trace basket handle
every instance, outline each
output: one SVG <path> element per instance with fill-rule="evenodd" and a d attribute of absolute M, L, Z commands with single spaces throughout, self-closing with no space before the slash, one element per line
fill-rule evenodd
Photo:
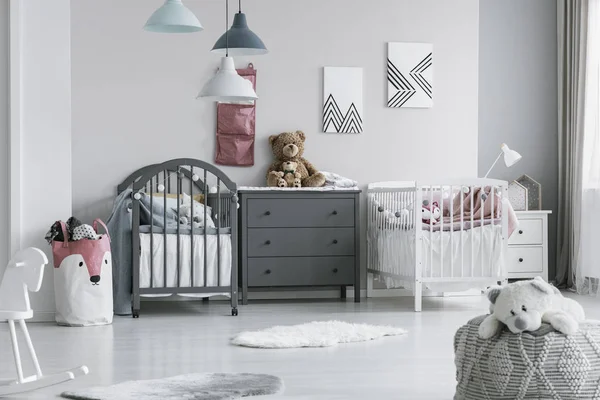
<path fill-rule="evenodd" d="M 98 224 L 101 225 L 104 230 L 107 237 L 108 237 L 110 243 L 110 235 L 107 227 L 105 224 L 100 218 L 96 218 L 93 222 L 93 228 L 96 233 L 98 233 Z"/>
<path fill-rule="evenodd" d="M 62 247 L 64 248 L 68 248 L 68 241 L 69 239 L 67 229 L 65 223 L 61 220 L 62 221 L 57 221 L 60 223 L 63 235 L 63 243 Z"/>

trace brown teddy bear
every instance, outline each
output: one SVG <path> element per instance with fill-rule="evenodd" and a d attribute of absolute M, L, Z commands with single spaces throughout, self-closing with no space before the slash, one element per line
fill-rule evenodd
<path fill-rule="evenodd" d="M 291 187 L 300 188 L 301 186 L 301 174 L 297 171 L 298 167 L 298 163 L 293 161 L 284 161 L 281 165 L 281 169 L 283 172 L 283 179 L 285 180 L 287 187 Z"/>
<path fill-rule="evenodd" d="M 304 149 L 305 134 L 299 130 L 295 132 L 285 132 L 278 135 L 273 135 L 268 138 L 274 155 L 276 159 L 269 168 L 267 174 L 267 186 L 272 187 L 280 186 L 281 175 L 282 167 L 284 162 L 291 161 L 297 163 L 294 175 L 299 174 L 300 178 L 301 186 L 308 187 L 319 187 L 325 185 L 325 177 L 322 173 L 318 172 L 312 164 L 302 157 Z"/>

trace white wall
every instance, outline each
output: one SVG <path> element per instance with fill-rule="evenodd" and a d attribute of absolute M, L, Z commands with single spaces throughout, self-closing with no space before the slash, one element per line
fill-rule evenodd
<path fill-rule="evenodd" d="M 10 140 L 10 122 L 9 118 L 10 112 L 10 64 L 9 60 L 10 48 L 10 11 L 8 1 L 0 2 L 0 161 L 0 188 L 9 188 L 9 170 L 10 160 L 9 156 Z M 9 258 L 8 250 L 9 246 L 9 230 L 5 228 L 0 231 L 0 280 L 3 274 L 2 272 Z M 0 226 L 7 227 L 9 223 L 9 190 L 2 190 L 0 193 Z"/>
<path fill-rule="evenodd" d="M 251 28 L 261 36 L 272 53 L 251 59 L 258 70 L 258 92 L 256 136 L 256 166 L 249 168 L 224 167 L 225 172 L 241 185 L 263 185 L 266 167 L 273 160 L 266 137 L 279 132 L 300 129 L 307 134 L 306 157 L 322 170 L 334 171 L 366 183 L 379 180 L 466 176 L 475 176 L 477 171 L 478 69 L 478 0 L 355 0 L 304 0 L 300 1 L 252 0 L 242 2 Z M 145 21 L 162 0 L 78 0 L 72 2 L 73 190 L 74 214 L 88 220 L 96 216 L 105 217 L 109 214 L 117 184 L 132 171 L 144 165 L 182 156 L 214 161 L 215 133 L 215 104 L 194 99 L 203 83 L 214 73 L 220 59 L 208 51 L 224 30 L 224 2 L 220 0 L 189 0 L 185 2 L 201 20 L 205 30 L 196 34 L 172 35 L 149 33 L 141 30 Z M 434 43 L 435 70 L 434 107 L 430 109 L 386 109 L 386 45 L 387 41 L 420 41 Z M 364 133 L 359 135 L 321 134 L 322 66 L 359 66 L 364 68 Z M 248 60 L 236 59 L 237 67 L 243 66 Z"/>
<path fill-rule="evenodd" d="M 22 76 L 21 97 L 21 129 L 20 134 L 21 156 L 21 234 L 20 247 L 36 246 L 45 251 L 52 261 L 50 248 L 44 239 L 45 233 L 55 220 L 68 218 L 71 213 L 71 107 L 70 42 L 70 0 L 21 0 L 21 72 Z M 42 291 L 32 296 L 32 305 L 38 319 L 50 319 L 54 317 L 53 270 L 51 265 L 46 270 Z"/>

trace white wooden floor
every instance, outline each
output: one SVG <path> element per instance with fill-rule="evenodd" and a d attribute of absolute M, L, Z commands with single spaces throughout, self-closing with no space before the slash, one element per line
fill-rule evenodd
<path fill-rule="evenodd" d="M 230 309 L 225 303 L 143 303 L 140 320 L 118 316 L 112 326 L 84 328 L 59 327 L 52 324 L 30 324 L 30 332 L 43 368 L 48 373 L 84 364 L 90 368 L 91 374 L 68 383 L 23 395 L 17 398 L 50 399 L 64 390 L 96 385 L 106 385 L 132 379 L 149 379 L 196 372 L 252 372 L 274 374 L 284 379 L 286 390 L 282 396 L 270 396 L 269 399 L 451 399 L 454 393 L 453 335 L 458 327 L 472 317 L 487 312 L 487 301 L 483 296 L 467 297 L 425 298 L 422 314 L 412 312 L 412 298 L 368 299 L 359 304 L 337 301 L 252 303 L 241 308 L 239 317 L 229 317 Z M 259 329 L 278 324 L 291 324 L 334 319 L 352 322 L 395 325 L 407 329 L 410 333 L 402 337 L 393 337 L 371 342 L 341 345 L 335 348 L 313 349 L 263 350 L 235 347 L 228 344 L 229 338 L 238 331 Z M 0 324 L 0 377 L 13 376 L 14 371 L 6 324 Z M 589 318 L 600 319 L 600 300 L 577 297 L 584 305 Z"/>

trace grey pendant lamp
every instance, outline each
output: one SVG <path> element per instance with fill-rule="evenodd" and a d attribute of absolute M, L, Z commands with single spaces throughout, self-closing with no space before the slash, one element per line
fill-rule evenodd
<path fill-rule="evenodd" d="M 229 53 L 233 56 L 242 56 L 263 55 L 268 53 L 268 50 L 263 42 L 254 32 L 250 30 L 247 23 L 246 16 L 241 10 L 241 0 L 239 0 L 239 12 L 235 14 L 232 26 L 229 30 L 218 39 L 211 51 L 218 54 L 225 54 L 227 47 L 227 39 Z"/>
<path fill-rule="evenodd" d="M 229 9 L 228 4 L 229 0 L 226 0 L 226 16 L 225 53 L 221 60 L 221 67 L 214 77 L 209 80 L 204 86 L 196 98 L 207 98 L 219 101 L 232 102 L 247 101 L 251 101 L 258 98 L 250 81 L 240 76 L 235 69 L 233 58 L 229 56 L 227 49 L 228 39 L 228 35 L 227 30 Z"/>
<path fill-rule="evenodd" d="M 196 32 L 204 29 L 197 18 L 188 8 L 184 6 L 181 0 L 166 0 L 164 4 L 153 13 L 146 23 L 144 27 L 146 31 L 165 33 L 185 33 Z"/>

